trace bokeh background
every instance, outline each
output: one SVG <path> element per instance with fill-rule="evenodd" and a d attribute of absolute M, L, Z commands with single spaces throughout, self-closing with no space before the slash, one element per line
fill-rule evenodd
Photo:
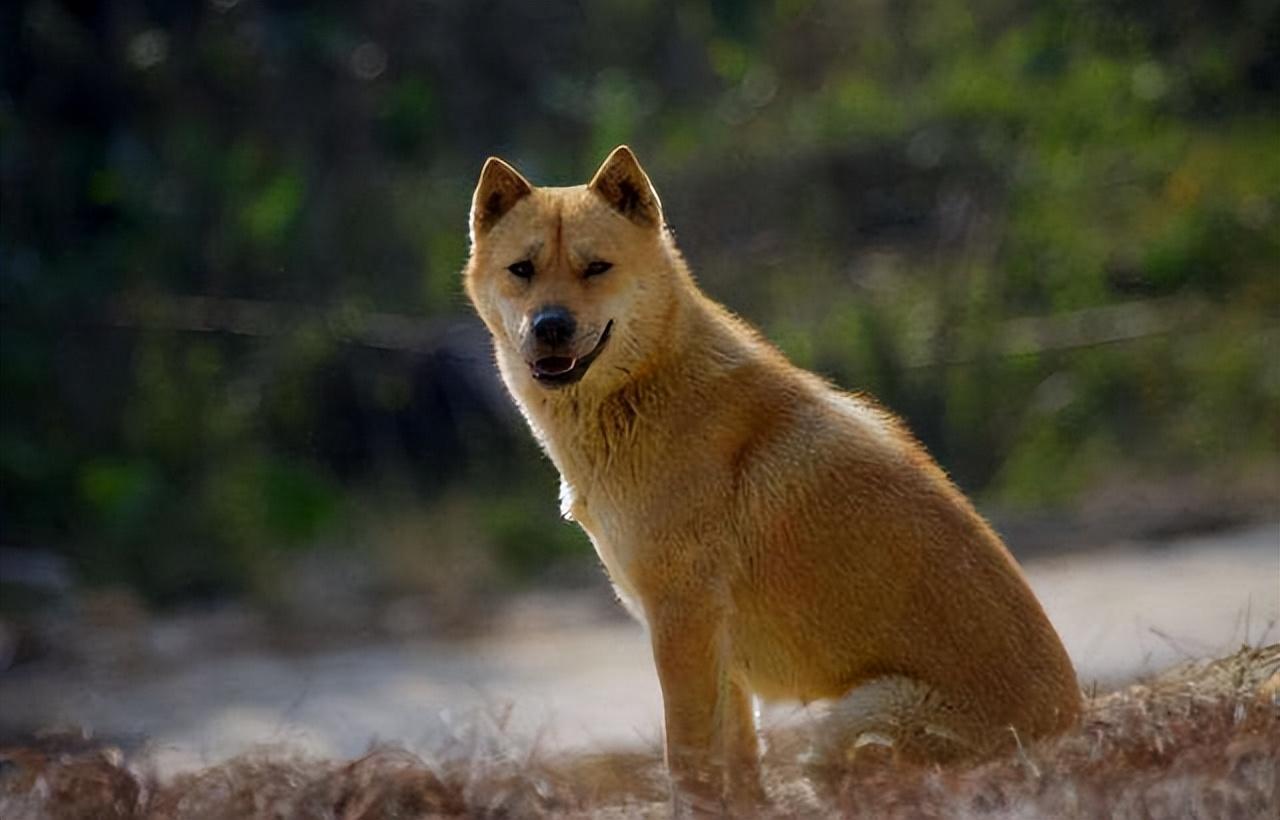
<path fill-rule="evenodd" d="M 0 10 L 0 668 L 13 674 L 58 657 L 145 661 L 184 642 L 147 633 L 144 625 L 194 612 L 247 612 L 275 646 L 477 632 L 527 590 L 604 589 L 588 541 L 557 517 L 554 470 L 539 454 L 495 378 L 485 335 L 460 292 L 470 191 L 486 155 L 502 155 L 538 184 L 580 184 L 617 143 L 631 144 L 655 181 L 681 245 L 706 290 L 763 328 L 795 361 L 896 410 L 1025 558 L 1261 520 L 1280 550 L 1280 6 L 1272 0 L 1123 2 L 1109 0 L 586 2 L 321 1 L 70 2 L 19 0 Z"/>

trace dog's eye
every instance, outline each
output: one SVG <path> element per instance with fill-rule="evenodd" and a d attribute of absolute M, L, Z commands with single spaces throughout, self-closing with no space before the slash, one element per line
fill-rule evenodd
<path fill-rule="evenodd" d="M 523 279 L 530 279 L 534 274 L 533 263 L 529 260 L 521 260 L 508 266 L 508 270 L 514 275 Z"/>
<path fill-rule="evenodd" d="M 604 273 L 612 268 L 612 263 L 604 261 L 592 261 L 586 268 L 584 275 L 588 277 L 600 275 Z"/>

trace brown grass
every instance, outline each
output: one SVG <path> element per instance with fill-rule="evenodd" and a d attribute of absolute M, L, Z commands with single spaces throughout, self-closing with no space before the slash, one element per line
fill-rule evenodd
<path fill-rule="evenodd" d="M 772 730 L 765 762 L 773 804 L 763 817 L 855 816 L 885 818 L 1280 818 L 1280 644 L 1174 669 L 1144 685 L 1092 698 L 1079 729 L 1058 740 L 1027 746 L 1011 757 L 971 766 L 915 767 L 898 762 L 882 747 L 867 747 L 839 765 L 807 763 L 810 741 L 801 730 Z M 145 760 L 129 760 L 120 751 L 56 738 L 0 751 L 0 817 L 10 820 L 33 818 L 333 818 L 337 820 L 436 817 L 613 817 L 666 816 L 666 789 L 658 753 L 609 753 L 556 757 L 476 733 L 447 742 L 429 758 L 386 746 L 350 762 L 323 761 L 263 750 L 164 783 L 145 773 Z"/>

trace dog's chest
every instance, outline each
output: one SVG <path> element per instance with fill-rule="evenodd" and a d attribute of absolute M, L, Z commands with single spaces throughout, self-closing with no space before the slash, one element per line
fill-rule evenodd
<path fill-rule="evenodd" d="M 562 477 L 560 487 L 561 515 L 579 524 L 589 536 L 623 604 L 635 617 L 643 619 L 643 612 L 631 574 L 631 569 L 636 558 L 630 546 L 634 541 L 620 511 L 602 497 L 591 498 L 578 492 L 568 480 Z"/>

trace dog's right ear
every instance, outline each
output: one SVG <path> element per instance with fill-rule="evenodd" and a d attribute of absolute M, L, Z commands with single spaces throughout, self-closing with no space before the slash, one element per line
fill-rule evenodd
<path fill-rule="evenodd" d="M 470 219 L 472 244 L 480 236 L 489 231 L 498 220 L 523 198 L 532 192 L 532 186 L 523 176 L 507 163 L 496 157 L 489 157 L 483 168 L 472 199 Z"/>

